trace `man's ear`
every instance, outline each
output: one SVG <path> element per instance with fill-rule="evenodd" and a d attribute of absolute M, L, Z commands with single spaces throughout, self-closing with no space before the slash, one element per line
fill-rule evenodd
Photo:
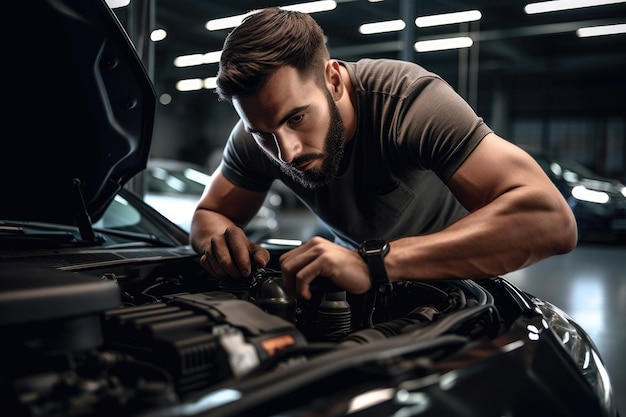
<path fill-rule="evenodd" d="M 325 79 L 327 87 L 332 97 L 337 101 L 342 97 L 345 91 L 339 66 L 339 63 L 335 60 L 329 60 L 326 66 L 325 73 Z"/>

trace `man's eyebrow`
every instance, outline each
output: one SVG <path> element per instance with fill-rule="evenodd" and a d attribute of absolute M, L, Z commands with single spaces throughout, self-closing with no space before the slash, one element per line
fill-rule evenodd
<path fill-rule="evenodd" d="M 280 120 L 279 125 L 281 125 L 285 123 L 292 117 L 296 114 L 309 108 L 311 106 L 309 104 L 300 106 L 294 108 L 289 112 Z"/>
<path fill-rule="evenodd" d="M 281 125 L 285 123 L 292 117 L 296 114 L 300 112 L 305 110 L 311 106 L 307 104 L 308 105 L 304 105 L 300 106 L 294 108 L 290 111 L 279 121 L 279 125 Z M 270 133 L 268 132 L 262 132 L 257 129 L 253 128 L 255 127 L 246 126 L 245 125 L 244 130 L 249 133 L 259 133 L 257 134 Z"/>

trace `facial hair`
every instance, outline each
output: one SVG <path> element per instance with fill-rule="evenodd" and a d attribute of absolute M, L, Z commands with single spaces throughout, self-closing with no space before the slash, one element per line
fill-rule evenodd
<path fill-rule="evenodd" d="M 283 163 L 279 163 L 281 170 L 291 178 L 306 188 L 314 188 L 326 185 L 333 179 L 339 170 L 345 147 L 345 128 L 339 110 L 330 93 L 326 92 L 330 113 L 330 117 L 329 128 L 325 140 L 323 153 L 319 154 L 307 154 L 296 158 L 288 164 Z M 323 159 L 322 164 L 319 170 L 300 171 L 296 167 L 315 159 Z"/>

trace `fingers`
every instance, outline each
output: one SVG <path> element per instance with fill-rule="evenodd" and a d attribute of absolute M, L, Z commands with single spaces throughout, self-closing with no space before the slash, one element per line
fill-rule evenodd
<path fill-rule="evenodd" d="M 269 263 L 270 257 L 270 252 L 265 249 L 253 243 L 251 245 L 250 252 L 252 259 L 256 265 L 260 268 L 265 267 Z"/>
<path fill-rule="evenodd" d="M 325 277 L 333 284 L 351 293 L 360 294 L 368 291 L 371 287 L 368 266 L 355 250 L 349 249 L 336 244 L 320 237 L 315 237 L 302 245 L 280 256 L 280 262 L 284 289 L 290 295 L 307 299 L 312 297 L 310 285 L 317 277 Z"/>
<path fill-rule="evenodd" d="M 311 282 L 317 278 L 317 277 L 322 275 L 317 272 L 319 270 L 318 266 L 312 263 L 309 263 L 301 268 L 285 266 L 285 264 L 281 264 L 281 269 L 283 277 L 283 283 L 286 293 L 288 294 L 309 300 L 312 296 L 310 288 Z"/>
<path fill-rule="evenodd" d="M 309 300 L 311 295 L 305 283 L 301 282 L 298 285 L 298 281 L 302 281 L 307 278 L 301 270 L 310 260 L 306 255 L 312 251 L 305 248 L 311 246 L 311 241 L 304 244 L 281 255 L 279 259 L 283 281 L 283 287 L 287 294 L 304 298 Z"/>
<path fill-rule="evenodd" d="M 207 271 L 218 277 L 228 277 L 237 278 L 250 276 L 252 272 L 252 260 L 261 267 L 265 266 L 269 261 L 270 256 L 269 252 L 249 240 L 242 229 L 238 227 L 230 227 L 225 230 L 223 235 L 214 236 L 205 249 L 205 251 L 201 258 L 201 262 Z"/>
<path fill-rule="evenodd" d="M 231 227 L 225 230 L 224 236 L 226 245 L 214 248 L 220 266 L 231 276 L 241 276 L 246 277 L 251 274 L 251 262 L 250 253 L 248 249 L 249 242 L 243 230 L 238 227 Z"/>

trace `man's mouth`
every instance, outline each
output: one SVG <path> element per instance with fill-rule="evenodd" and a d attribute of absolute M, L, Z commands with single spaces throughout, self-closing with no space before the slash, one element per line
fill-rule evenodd
<path fill-rule="evenodd" d="M 324 156 L 320 155 L 309 155 L 304 157 L 298 161 L 294 161 L 293 167 L 299 171 L 303 172 L 314 168 L 314 166 L 318 160 L 322 160 Z"/>
<path fill-rule="evenodd" d="M 306 171 L 312 168 L 312 167 L 315 162 L 315 160 L 310 160 L 308 161 L 303 163 L 297 166 L 297 169 L 300 171 Z"/>

